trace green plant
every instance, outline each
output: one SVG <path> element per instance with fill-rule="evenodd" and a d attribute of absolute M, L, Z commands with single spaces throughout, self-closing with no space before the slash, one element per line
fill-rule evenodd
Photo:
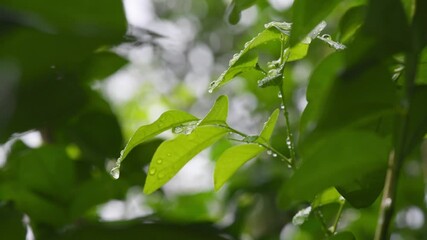
<path fill-rule="evenodd" d="M 383 190 L 375 239 L 387 239 L 395 205 L 398 176 L 405 160 L 412 156 L 419 156 L 418 148 L 425 137 L 427 130 L 427 112 L 423 106 L 427 101 L 425 66 L 427 35 L 426 4 L 422 1 L 377 0 L 367 1 L 350 1 L 339 27 L 338 39 L 348 46 L 333 41 L 328 34 L 319 35 L 327 24 L 323 20 L 339 5 L 340 1 L 295 0 L 293 24 L 282 22 L 272 22 L 265 25 L 265 29 L 245 44 L 243 49 L 230 60 L 228 69 L 210 85 L 209 93 L 228 82 L 238 75 L 256 71 L 263 77 L 258 80 L 258 87 L 277 87 L 286 128 L 287 156 L 270 144 L 270 139 L 279 116 L 279 109 L 274 110 L 259 135 L 248 135 L 237 130 L 227 124 L 228 101 L 226 96 L 220 96 L 207 115 L 202 120 L 184 112 L 174 110 L 166 112 L 155 122 L 138 129 L 125 147 L 111 172 L 117 179 L 122 161 L 134 147 L 169 129 L 179 136 L 161 143 L 152 159 L 143 191 L 148 194 L 158 189 L 174 176 L 183 166 L 197 154 L 225 136 L 239 144 L 226 149 L 217 161 L 214 176 L 214 182 L 216 191 L 246 162 L 265 152 L 289 165 L 295 173 L 284 183 L 278 198 L 278 204 L 287 209 L 300 202 L 309 202 L 310 206 L 295 214 L 294 223 L 300 225 L 309 222 L 305 227 L 313 228 L 312 224 L 323 230 L 320 235 L 332 239 L 355 239 L 351 232 L 337 228 L 342 211 L 347 201 L 353 208 L 364 208 L 372 205 Z M 308 104 L 301 117 L 299 130 L 292 129 L 286 106 L 284 76 L 289 63 L 306 57 L 310 44 L 318 39 L 339 51 L 332 53 L 321 62 L 311 75 L 307 91 Z M 280 44 L 280 58 L 266 64 L 260 61 L 259 55 L 260 49 L 264 44 Z M 241 11 L 257 1 L 235 1 L 229 7 L 229 22 L 237 22 Z M 315 230 L 310 230 L 315 237 Z"/>

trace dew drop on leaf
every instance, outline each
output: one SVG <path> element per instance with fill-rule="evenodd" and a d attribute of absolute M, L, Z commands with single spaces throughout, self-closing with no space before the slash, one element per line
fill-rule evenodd
<path fill-rule="evenodd" d="M 158 164 L 162 164 L 163 162 L 162 158 L 160 158 L 156 161 L 157 163 Z"/>
<path fill-rule="evenodd" d="M 163 179 L 165 176 L 166 175 L 162 172 L 161 172 L 157 175 L 158 179 Z"/>
<path fill-rule="evenodd" d="M 279 91 L 277 96 L 278 96 L 279 99 L 283 98 L 282 97 L 282 93 Z"/>
<path fill-rule="evenodd" d="M 154 175 L 156 173 L 156 169 L 154 168 L 153 168 L 149 170 L 149 174 L 152 175 Z"/>
<path fill-rule="evenodd" d="M 118 179 L 120 176 L 120 166 L 115 166 L 117 167 L 112 168 L 110 172 L 111 176 L 115 179 Z"/>
<path fill-rule="evenodd" d="M 271 150 L 267 150 L 267 154 L 270 155 L 272 155 L 272 151 Z"/>

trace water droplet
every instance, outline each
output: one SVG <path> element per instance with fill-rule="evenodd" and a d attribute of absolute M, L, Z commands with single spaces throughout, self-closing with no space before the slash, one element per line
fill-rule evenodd
<path fill-rule="evenodd" d="M 114 167 L 113 170 L 112 168 L 110 172 L 111 176 L 115 179 L 118 179 L 120 176 L 120 168 L 121 167 L 118 166 Z"/>
<path fill-rule="evenodd" d="M 169 153 L 168 152 L 167 157 L 171 157 L 172 155 L 173 154 Z"/>
<path fill-rule="evenodd" d="M 289 163 L 287 166 L 289 169 L 292 168 L 292 167 Z"/>
<path fill-rule="evenodd" d="M 272 153 L 272 157 L 276 158 L 278 155 L 276 153 Z"/>
<path fill-rule="evenodd" d="M 163 159 L 161 158 L 160 158 L 156 161 L 158 165 L 159 164 L 162 164 L 163 163 Z"/>
<path fill-rule="evenodd" d="M 283 98 L 282 97 L 282 93 L 279 91 L 277 96 L 278 96 L 279 99 Z"/>
<path fill-rule="evenodd" d="M 209 89 L 208 92 L 211 93 L 213 92 L 213 89 Z"/>
<path fill-rule="evenodd" d="M 291 141 L 289 137 L 287 137 L 286 142 L 286 143 L 289 147 L 291 145 Z"/>
<path fill-rule="evenodd" d="M 162 172 L 160 172 L 157 177 L 159 178 L 157 179 L 163 179 L 165 176 L 166 175 Z"/>
<path fill-rule="evenodd" d="M 390 207 L 392 203 L 392 199 L 391 198 L 388 198 L 384 199 L 383 203 L 382 203 L 384 207 L 389 208 Z"/>
<path fill-rule="evenodd" d="M 270 76 L 277 76 L 279 73 L 280 72 L 276 69 L 273 69 L 269 70 L 267 75 Z"/>
<path fill-rule="evenodd" d="M 272 154 L 272 151 L 271 150 L 267 150 L 267 154 L 270 155 Z"/>
<path fill-rule="evenodd" d="M 324 34 L 323 33 L 322 38 L 327 39 L 329 39 L 330 41 L 331 37 L 329 34 Z"/>
<path fill-rule="evenodd" d="M 172 128 L 172 132 L 175 134 L 179 134 L 183 132 L 184 131 L 184 127 L 180 126 L 175 126 L 177 127 Z"/>
<path fill-rule="evenodd" d="M 155 168 L 151 168 L 149 171 L 150 176 L 151 175 L 154 175 L 156 173 L 156 169 Z"/>
<path fill-rule="evenodd" d="M 280 107 L 281 110 L 285 110 L 285 105 L 283 104 L 281 104 Z"/>

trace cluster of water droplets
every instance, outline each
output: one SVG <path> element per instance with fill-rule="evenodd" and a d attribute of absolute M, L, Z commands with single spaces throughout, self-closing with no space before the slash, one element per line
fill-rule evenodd
<path fill-rule="evenodd" d="M 175 134 L 183 134 L 187 135 L 191 134 L 194 130 L 199 124 L 201 121 L 199 120 L 197 121 L 193 121 L 176 126 L 172 128 L 172 132 Z"/>
<path fill-rule="evenodd" d="M 284 22 L 277 22 L 273 21 L 273 22 L 268 23 L 263 26 L 266 28 L 266 29 L 274 27 L 283 33 L 289 36 L 290 34 L 292 23 Z"/>
<path fill-rule="evenodd" d="M 110 174 L 114 179 L 118 179 L 120 176 L 120 169 L 122 160 L 123 158 L 124 152 L 123 150 L 120 152 L 120 156 L 117 160 L 114 167 L 110 170 Z"/>

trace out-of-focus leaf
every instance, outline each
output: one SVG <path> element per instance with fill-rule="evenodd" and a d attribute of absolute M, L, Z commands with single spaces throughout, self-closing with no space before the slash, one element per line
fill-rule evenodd
<path fill-rule="evenodd" d="M 271 115 L 270 117 L 264 125 L 264 126 L 259 136 L 262 140 L 268 143 L 269 142 L 272 135 L 273 131 L 275 127 L 280 113 L 279 109 L 276 109 Z"/>
<path fill-rule="evenodd" d="M 377 169 L 385 169 L 386 167 L 389 150 L 389 143 L 384 139 L 371 132 L 348 130 L 337 131 L 324 135 L 320 138 L 304 145 L 301 150 L 302 164 L 289 181 L 285 183 L 279 197 L 280 204 L 284 207 L 288 206 L 291 200 L 312 200 L 314 195 L 327 188 L 333 186 L 342 185 L 350 182 L 362 175 Z"/>
<path fill-rule="evenodd" d="M 237 24 L 239 21 L 241 16 L 241 12 L 246 9 L 250 7 L 255 4 L 257 0 L 232 0 L 228 6 L 226 11 L 226 15 L 229 23 L 233 24 Z"/>
<path fill-rule="evenodd" d="M 386 56 L 409 48 L 408 42 L 409 30 L 406 15 L 400 0 L 374 0 L 368 2 L 366 16 L 364 24 L 361 30 L 363 34 L 358 38 L 355 39 L 354 43 L 360 46 L 366 44 L 361 41 L 373 42 L 374 49 L 368 49 L 365 51 L 374 51 L 373 56 Z M 363 56 L 370 52 L 358 51 Z M 396 34 L 396 29 L 399 29 L 399 34 Z M 387 8 L 387 12 L 383 10 Z M 357 51 L 356 47 L 353 51 Z"/>
<path fill-rule="evenodd" d="M 341 232 L 334 235 L 333 236 L 328 238 L 328 240 L 356 240 L 355 235 L 354 237 L 353 233 L 346 231 L 342 232 Z"/>
<path fill-rule="evenodd" d="M 215 203 L 217 197 L 215 192 L 211 191 L 207 192 L 204 192 L 192 194 L 181 195 L 168 199 L 163 198 L 161 201 L 153 200 L 154 204 L 149 204 L 150 207 L 153 208 L 157 215 L 162 219 L 175 222 L 205 222 L 217 220 L 217 214 L 214 213 L 210 207 L 211 203 Z"/>
<path fill-rule="evenodd" d="M 9 240 L 21 240 L 25 239 L 26 233 L 26 228 L 25 228 L 22 220 L 23 218 L 23 213 L 18 211 L 11 206 L 10 204 L 6 204 L 5 202 L 0 202 L 0 230 L 1 236 L 5 237 Z"/>
<path fill-rule="evenodd" d="M 186 134 L 180 135 L 177 138 L 163 142 L 159 147 L 154 155 L 148 171 L 148 176 L 144 188 L 144 193 L 149 194 L 153 192 L 162 186 L 172 178 L 186 163 L 203 150 L 213 144 L 230 131 L 225 128 L 213 126 L 199 126 L 191 133 L 187 135 Z"/>
<path fill-rule="evenodd" d="M 345 14 L 341 19 L 339 23 L 339 41 L 346 43 L 352 40 L 353 39 L 355 34 L 360 28 L 363 23 L 366 12 L 366 6 L 357 6 L 348 10 Z"/>
<path fill-rule="evenodd" d="M 121 149 L 123 140 L 119 123 L 115 115 L 111 111 L 105 112 L 100 109 L 88 111 L 81 114 L 72 119 L 65 129 L 68 135 L 79 147 L 84 153 L 89 155 L 94 159 L 101 159 L 100 165 L 104 165 L 104 158 L 114 158 Z"/>
<path fill-rule="evenodd" d="M 70 207 L 70 216 L 73 220 L 85 214 L 89 210 L 100 204 L 104 203 L 112 199 L 124 198 L 128 187 L 123 181 L 119 180 L 114 180 L 106 174 L 94 179 L 89 180 L 79 185 L 77 189 L 75 190 Z"/>
<path fill-rule="evenodd" d="M 258 58 L 256 54 L 253 53 L 255 49 L 263 44 L 266 44 L 273 41 L 280 41 L 281 33 L 276 27 L 270 26 L 267 28 L 245 44 L 244 49 L 234 55 L 232 59 L 230 60 L 228 69 L 222 73 L 218 79 L 210 83 L 209 91 L 212 91 L 221 86 L 232 80 L 236 76 L 244 71 L 251 70 L 255 70 L 258 62 Z"/>
<path fill-rule="evenodd" d="M 209 112 L 202 120 L 199 125 L 214 124 L 225 124 L 227 119 L 228 113 L 228 100 L 227 96 L 223 95 L 218 98 L 213 106 Z"/>
<path fill-rule="evenodd" d="M 88 81 L 103 80 L 124 66 L 128 62 L 124 58 L 112 52 L 108 51 L 103 51 L 95 54 L 88 62 L 89 68 L 86 70 L 85 77 Z"/>
<path fill-rule="evenodd" d="M 404 153 L 408 153 L 413 150 L 417 146 L 418 146 L 427 132 L 427 110 L 425 106 L 427 102 L 427 85 L 420 85 L 416 86 L 411 98 L 410 102 L 410 106 L 408 114 L 408 122 L 407 126 L 406 139 L 402 141 L 405 143 L 404 149 Z"/>
<path fill-rule="evenodd" d="M 415 42 L 420 44 L 419 46 L 415 46 L 418 50 L 422 49 L 427 43 L 427 16 L 425 13 L 427 10 L 427 2 L 425 1 L 416 1 L 415 14 L 414 13 L 413 24 L 413 30 L 415 38 Z"/>
<path fill-rule="evenodd" d="M 334 53 L 322 61 L 316 69 L 312 72 L 308 86 L 306 96 L 308 103 L 301 117 L 300 124 L 300 130 L 303 138 L 309 132 L 313 130 L 313 126 L 316 125 L 316 119 L 318 119 L 322 111 L 322 105 L 326 98 L 335 78 L 339 75 L 340 72 L 344 71 L 345 64 L 344 59 L 344 53 Z"/>
<path fill-rule="evenodd" d="M 396 96 L 395 87 L 388 73 L 387 69 L 383 64 L 375 62 L 363 62 L 363 68 L 356 72 L 356 69 L 348 68 L 341 74 L 335 77 L 333 84 L 329 91 L 322 93 L 327 95 L 319 119 L 317 129 L 329 129 L 352 125 L 365 124 L 382 116 L 393 114 L 396 104 Z"/>
<path fill-rule="evenodd" d="M 67 155 L 63 146 L 47 145 L 43 146 L 37 149 L 31 149 L 25 148 L 21 142 L 16 142 L 13 147 L 4 170 L 5 180 L 0 187 L 0 198 L 8 200 L 14 203 L 17 209 L 26 213 L 34 222 L 47 223 L 56 226 L 66 223 L 68 220 L 67 207 L 73 192 L 74 184 L 74 167 L 71 160 Z"/>
<path fill-rule="evenodd" d="M 105 240 L 110 240 L 119 239 L 128 240 L 135 239 L 137 236 L 143 239 L 158 240 L 170 239 L 183 240 L 198 240 L 202 239 L 209 240 L 230 240 L 229 236 L 228 236 L 209 224 L 176 224 L 159 222 L 149 223 L 143 223 L 135 221 L 115 222 L 100 223 L 82 224 L 77 227 L 69 228 L 58 235 L 55 235 L 47 239 L 64 240 L 78 239 L 81 240 L 91 240 L 101 238 Z"/>
<path fill-rule="evenodd" d="M 198 120 L 197 118 L 188 113 L 181 111 L 175 110 L 171 110 L 164 113 L 154 122 L 150 124 L 142 126 L 135 132 L 121 153 L 120 158 L 119 156 L 118 163 L 124 160 L 131 150 L 136 146 L 171 128 L 181 125 L 181 124 Z"/>
<path fill-rule="evenodd" d="M 293 7 L 293 23 L 291 33 L 291 37 L 290 42 L 292 47 L 293 46 L 300 42 L 314 27 L 328 16 L 332 11 L 341 1 L 337 0 L 320 1 L 312 0 L 295 0 Z"/>
<path fill-rule="evenodd" d="M 363 174 L 351 182 L 342 185 L 336 186 L 337 189 L 343 196 L 353 207 L 358 208 L 364 208 L 370 206 L 378 197 L 383 189 L 386 169 L 379 169 Z"/>
<path fill-rule="evenodd" d="M 258 144 L 254 143 L 248 143 L 250 144 L 245 144 L 231 147 L 224 152 L 217 161 L 214 173 L 214 182 L 215 190 L 219 190 L 225 183 L 243 164 L 257 156 L 265 150 L 263 147 Z"/>

